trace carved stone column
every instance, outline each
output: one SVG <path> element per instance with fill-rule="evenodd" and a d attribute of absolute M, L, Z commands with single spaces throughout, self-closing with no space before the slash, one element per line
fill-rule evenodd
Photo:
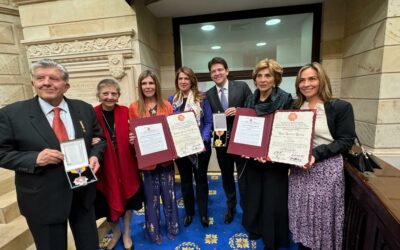
<path fill-rule="evenodd" d="M 98 82 L 105 78 L 115 78 L 120 82 L 123 95 L 121 96 L 120 103 L 126 105 L 136 98 L 135 84 L 136 70 L 140 62 L 136 52 L 138 47 L 136 36 L 137 25 L 136 14 L 132 8 L 123 0 L 84 0 L 49 1 L 41 0 L 13 0 L 18 4 L 25 39 L 21 43 L 27 47 L 27 57 L 30 64 L 43 58 L 52 58 L 64 64 L 70 72 L 70 81 L 71 87 L 66 94 L 69 98 L 75 98 L 84 100 L 95 105 L 98 104 L 96 97 L 96 87 Z"/>

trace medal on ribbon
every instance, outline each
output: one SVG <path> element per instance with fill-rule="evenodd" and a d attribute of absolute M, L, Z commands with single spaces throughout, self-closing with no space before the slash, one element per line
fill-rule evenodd
<path fill-rule="evenodd" d="M 215 135 L 219 136 L 217 137 L 219 138 L 214 141 L 214 143 L 215 147 L 219 147 L 222 146 L 223 142 L 222 144 L 221 136 L 224 135 L 225 131 L 221 130 L 217 130 L 215 131 Z"/>
<path fill-rule="evenodd" d="M 87 185 L 88 181 L 88 178 L 86 176 L 82 176 L 82 173 L 86 171 L 86 167 L 81 167 L 83 168 L 79 168 L 71 170 L 71 173 L 80 175 L 78 176 L 80 177 L 75 178 L 73 182 L 76 186 L 82 186 Z"/>

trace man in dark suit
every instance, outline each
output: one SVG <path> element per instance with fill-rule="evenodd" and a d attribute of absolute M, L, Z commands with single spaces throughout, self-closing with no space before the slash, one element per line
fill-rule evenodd
<path fill-rule="evenodd" d="M 213 113 L 225 113 L 227 120 L 228 137 L 231 131 L 237 107 L 244 107 L 244 104 L 248 96 L 251 95 L 251 90 L 245 82 L 241 81 L 229 81 L 227 77 L 229 73 L 228 67 L 226 62 L 223 58 L 215 57 L 208 63 L 211 79 L 217 84 L 206 92 L 207 98 L 210 104 Z M 240 204 L 243 209 L 243 204 L 244 192 L 246 185 L 244 176 L 240 176 L 243 174 L 244 160 L 240 156 L 229 154 L 227 152 L 227 147 L 216 148 L 216 150 L 218 163 L 221 171 L 223 186 L 227 199 L 227 206 L 228 208 L 224 216 L 224 223 L 228 224 L 232 222 L 236 211 L 235 209 L 237 201 L 236 198 L 236 192 L 234 180 L 234 163 L 236 163 L 236 167 L 238 178 L 240 198 Z"/>
<path fill-rule="evenodd" d="M 18 204 L 22 215 L 24 216 L 31 231 L 38 250 L 67 250 L 67 222 L 69 222 L 74 236 L 76 248 L 92 250 L 98 249 L 98 238 L 94 211 L 95 185 L 91 184 L 74 190 L 70 188 L 63 165 L 64 156 L 60 150 L 60 133 L 54 132 L 55 126 L 63 126 L 63 135 L 65 140 L 79 138 L 84 138 L 89 159 L 89 165 L 95 172 L 100 168 L 99 161 L 105 148 L 102 132 L 92 106 L 84 102 L 65 98 L 64 93 L 69 89 L 68 72 L 63 66 L 47 58 L 33 64 L 31 70 L 32 84 L 36 92 L 37 96 L 31 99 L 15 103 L 0 109 L 0 166 L 15 171 L 15 180 Z M 92 146 L 93 137 L 101 138 L 100 142 Z M 58 125 L 52 123 L 57 121 Z"/>

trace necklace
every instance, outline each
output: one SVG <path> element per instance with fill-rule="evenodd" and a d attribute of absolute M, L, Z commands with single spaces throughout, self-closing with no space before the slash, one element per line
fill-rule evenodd
<path fill-rule="evenodd" d="M 116 148 L 116 144 L 115 127 L 115 123 L 114 121 L 113 127 L 112 129 L 105 115 L 104 116 L 104 112 L 102 110 L 102 115 L 108 129 L 111 133 L 111 135 L 110 133 L 111 138 L 114 148 Z"/>
<path fill-rule="evenodd" d="M 157 103 L 155 106 L 151 108 L 149 107 L 148 109 L 150 116 L 156 116 L 157 112 Z"/>

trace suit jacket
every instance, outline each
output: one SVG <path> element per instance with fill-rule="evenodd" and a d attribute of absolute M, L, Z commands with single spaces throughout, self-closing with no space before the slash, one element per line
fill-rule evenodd
<path fill-rule="evenodd" d="M 328 144 L 319 145 L 313 149 L 312 153 L 315 158 L 316 162 L 326 159 L 339 154 L 347 153 L 351 148 L 354 142 L 356 136 L 355 127 L 354 115 L 352 105 L 348 102 L 338 99 L 334 99 L 325 103 L 324 106 L 329 130 L 334 140 L 334 141 Z"/>
<path fill-rule="evenodd" d="M 37 97 L 31 99 L 15 103 L 0 109 L 0 166 L 15 171 L 15 180 L 18 204 L 22 215 L 37 223 L 50 224 L 64 222 L 69 216 L 73 195 L 78 195 L 86 209 L 93 204 L 95 197 L 95 185 L 91 184 L 73 191 L 70 189 L 64 168 L 63 163 L 41 167 L 36 166 L 36 160 L 39 153 L 46 148 L 60 150 L 60 144 L 40 107 Z M 86 145 L 88 157 L 97 156 L 100 160 L 105 147 L 105 141 L 95 113 L 91 105 L 79 100 L 66 99 L 74 126 L 76 138 L 84 138 Z M 103 140 L 92 147 L 91 143 L 93 137 L 99 137 Z"/>
<path fill-rule="evenodd" d="M 240 81 L 228 81 L 228 101 L 229 107 L 244 107 L 245 102 L 248 96 L 252 95 L 251 91 L 246 82 Z M 211 107 L 213 113 L 222 113 L 224 112 L 219 96 L 216 86 L 214 86 L 206 92 L 206 95 Z M 235 116 L 227 117 L 227 128 L 230 133 L 233 125 L 234 117 Z"/>

